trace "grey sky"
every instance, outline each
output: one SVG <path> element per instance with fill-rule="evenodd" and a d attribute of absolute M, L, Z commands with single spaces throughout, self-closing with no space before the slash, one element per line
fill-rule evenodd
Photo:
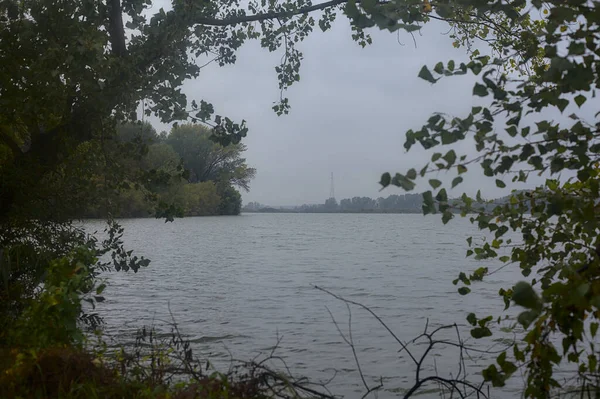
<path fill-rule="evenodd" d="M 271 108 L 279 95 L 274 67 L 280 60 L 281 52 L 270 53 L 255 42 L 247 43 L 238 54 L 238 62 L 234 65 L 221 68 L 214 64 L 204 68 L 199 79 L 186 83 L 184 90 L 191 98 L 212 102 L 217 113 L 239 120 L 246 119 L 251 131 L 246 139 L 248 164 L 257 169 L 257 176 L 251 185 L 251 191 L 243 194 L 244 203 L 254 201 L 274 205 L 290 205 L 306 203 L 322 203 L 329 195 L 330 172 L 334 173 L 337 199 L 355 196 L 377 197 L 404 193 L 399 188 L 389 188 L 380 193 L 378 182 L 382 172 L 404 172 L 411 167 L 422 167 L 431 156 L 416 146 L 407 154 L 403 147 L 405 131 L 411 128 L 419 128 L 433 112 L 438 111 L 465 117 L 473 104 L 472 91 L 473 77 L 451 77 L 433 85 L 416 77 L 423 64 L 432 66 L 437 62 L 452 59 L 458 62 L 467 60 L 466 50 L 453 48 L 451 39 L 445 33 L 449 27 L 443 23 L 431 22 L 416 36 L 417 48 L 409 34 L 401 33 L 399 39 L 404 45 L 399 44 L 397 35 L 376 30 L 370 31 L 375 43 L 363 49 L 352 40 L 348 20 L 340 15 L 331 31 L 323 33 L 318 29 L 298 48 L 305 54 L 300 81 L 287 94 L 293 107 L 290 115 L 277 117 Z M 478 166 L 477 171 L 466 175 L 465 182 L 453 195 L 466 191 L 472 194 L 479 188 L 490 197 L 503 194 L 495 187 L 494 179 L 482 179 Z M 432 177 L 445 181 L 451 180 L 455 175 Z M 416 190 L 428 189 L 425 181 Z M 460 146 L 473 147 L 469 141 Z"/>

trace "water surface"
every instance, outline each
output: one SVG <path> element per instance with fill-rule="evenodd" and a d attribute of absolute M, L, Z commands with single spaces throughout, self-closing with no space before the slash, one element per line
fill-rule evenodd
<path fill-rule="evenodd" d="M 500 332 L 491 340 L 476 342 L 466 334 L 465 316 L 474 310 L 480 315 L 500 315 L 504 307 L 497 293 L 499 288 L 518 278 L 518 272 L 508 267 L 474 286 L 472 295 L 460 296 L 452 282 L 460 271 L 471 271 L 480 266 L 495 268 L 499 264 L 478 262 L 465 257 L 467 236 L 481 234 L 466 219 L 458 218 L 444 226 L 439 217 L 407 214 L 248 214 L 237 217 L 184 218 L 168 224 L 156 219 L 123 220 L 126 247 L 152 260 L 150 266 L 137 273 L 109 273 L 110 284 L 105 292 L 107 300 L 99 309 L 110 330 L 125 341 L 132 338 L 139 327 L 153 325 L 158 331 L 169 332 L 170 311 L 182 332 L 194 343 L 197 355 L 207 357 L 218 366 L 225 367 L 231 357 L 248 360 L 260 353 L 267 353 L 280 340 L 277 352 L 296 373 L 323 381 L 338 373 L 329 386 L 332 392 L 358 398 L 364 391 L 351 350 L 341 337 L 332 320 L 333 314 L 344 334 L 348 332 L 348 310 L 344 304 L 313 286 L 320 286 L 348 299 L 362 303 L 377 313 L 401 340 L 408 341 L 422 333 L 428 322 L 430 329 L 443 324 L 460 323 L 466 343 L 499 349 L 513 334 Z M 385 389 L 378 397 L 395 397 L 412 386 L 415 377 L 413 364 L 391 335 L 366 311 L 352 307 L 352 335 L 363 371 L 370 385 L 382 379 Z M 429 356 L 424 372 L 448 376 L 457 374 L 458 351 L 449 347 Z M 477 367 L 489 364 L 490 357 L 473 356 L 468 361 L 471 378 L 478 382 Z M 87 228 L 102 230 L 101 222 L 87 221 Z M 493 393 L 492 397 L 515 397 L 506 391 Z M 415 357 L 425 347 L 415 346 Z M 433 392 L 424 397 L 438 397 Z"/>

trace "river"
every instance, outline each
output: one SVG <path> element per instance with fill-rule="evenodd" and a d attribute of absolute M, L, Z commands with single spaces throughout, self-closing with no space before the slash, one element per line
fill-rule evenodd
<path fill-rule="evenodd" d="M 266 355 L 279 340 L 277 352 L 294 372 L 320 381 L 336 376 L 328 385 L 331 392 L 351 398 L 360 397 L 365 389 L 359 377 L 351 348 L 344 341 L 332 320 L 333 315 L 343 333 L 348 333 L 349 314 L 345 304 L 314 287 L 322 287 L 334 293 L 367 306 L 381 318 L 400 340 L 408 341 L 422 333 L 427 324 L 429 330 L 444 324 L 458 323 L 466 344 L 497 351 L 514 336 L 506 330 L 509 321 L 494 326 L 494 338 L 477 341 L 469 337 L 465 317 L 471 310 L 482 316 L 502 314 L 504 306 L 497 293 L 499 288 L 520 279 L 516 267 L 502 269 L 485 280 L 472 286 L 473 292 L 466 296 L 459 295 L 452 281 L 460 271 L 471 271 L 480 266 L 496 269 L 500 264 L 479 262 L 465 257 L 467 236 L 482 234 L 466 219 L 459 217 L 443 226 L 439 215 L 425 217 L 414 214 L 246 214 L 236 217 L 208 217 L 179 219 L 172 223 L 154 219 L 124 219 L 126 248 L 152 260 L 150 266 L 135 273 L 108 273 L 107 299 L 98 309 L 110 332 L 127 342 L 141 326 L 153 326 L 160 332 L 169 332 L 170 311 L 181 331 L 194 345 L 196 355 L 210 359 L 216 367 L 225 367 L 230 358 L 249 359 L 261 353 Z M 383 382 L 380 398 L 401 396 L 415 381 L 414 364 L 396 341 L 374 317 L 359 307 L 353 306 L 351 329 L 357 355 L 368 386 Z M 429 354 L 421 375 L 455 376 L 458 370 L 459 351 L 447 346 Z M 476 373 L 496 356 L 473 353 L 467 360 L 469 379 L 476 382 L 482 379 Z M 505 389 L 492 392 L 492 397 L 515 397 L 516 390 Z M 86 221 L 86 229 L 97 230 L 104 228 L 100 221 Z M 425 345 L 412 346 L 415 357 L 420 355 Z M 426 391 L 425 397 L 438 397 L 435 391 Z M 449 330 L 442 338 L 455 339 Z"/>

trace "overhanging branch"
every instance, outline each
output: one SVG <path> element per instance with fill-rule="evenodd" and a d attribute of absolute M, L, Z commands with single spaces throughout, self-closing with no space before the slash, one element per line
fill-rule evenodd
<path fill-rule="evenodd" d="M 264 13 L 222 19 L 212 18 L 198 18 L 193 20 L 193 23 L 210 26 L 227 26 L 250 22 L 262 21 L 271 19 L 286 18 L 292 17 L 296 15 L 304 14 L 347 3 L 349 0 L 333 0 L 309 6 L 303 7 L 293 11 L 268 12 Z"/>

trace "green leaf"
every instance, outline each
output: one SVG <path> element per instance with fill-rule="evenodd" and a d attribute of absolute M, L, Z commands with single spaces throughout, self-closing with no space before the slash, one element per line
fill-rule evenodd
<path fill-rule="evenodd" d="M 412 180 L 416 179 L 417 175 L 417 173 L 415 169 L 413 168 L 408 171 L 406 175 L 407 178 Z"/>
<path fill-rule="evenodd" d="M 415 187 L 415 183 L 411 180 L 406 177 L 406 176 L 399 173 L 396 173 L 394 177 L 392 179 L 391 184 L 402 188 L 407 191 L 411 191 Z"/>
<path fill-rule="evenodd" d="M 456 187 L 459 184 L 463 181 L 463 178 L 459 176 L 455 178 L 454 178 L 452 182 L 452 188 Z"/>
<path fill-rule="evenodd" d="M 486 337 L 492 336 L 492 334 L 491 330 L 487 327 L 477 327 L 473 329 L 472 329 L 470 333 L 473 338 L 478 339 Z"/>
<path fill-rule="evenodd" d="M 434 189 L 437 189 L 442 184 L 441 181 L 440 181 L 436 179 L 430 179 L 429 182 L 430 186 Z"/>
<path fill-rule="evenodd" d="M 463 165 L 458 165 L 457 168 L 459 174 L 462 174 L 467 172 L 467 167 Z"/>
<path fill-rule="evenodd" d="M 590 330 L 592 338 L 594 338 L 596 335 L 599 325 L 597 322 L 594 322 L 590 324 Z"/>
<path fill-rule="evenodd" d="M 528 309 L 540 309 L 542 305 L 541 301 L 538 295 L 529 283 L 521 281 L 516 284 L 513 290 L 512 298 L 515 303 L 520 306 L 524 307 Z"/>
<path fill-rule="evenodd" d="M 526 330 L 531 324 L 539 316 L 539 312 L 534 310 L 530 310 L 522 312 L 518 317 L 517 320 Z M 514 299 L 514 294 L 513 297 Z"/>
<path fill-rule="evenodd" d="M 456 154 L 454 150 L 450 150 L 444 155 L 443 159 L 446 160 L 449 166 L 454 164 L 456 160 Z"/>
<path fill-rule="evenodd" d="M 466 287 L 461 287 L 458 289 L 458 293 L 461 295 L 466 295 L 470 293 L 471 292 L 470 288 Z"/>
<path fill-rule="evenodd" d="M 568 100 L 564 99 L 558 99 L 556 102 L 556 106 L 558 107 L 561 112 L 563 112 L 566 107 L 568 106 L 569 102 Z"/>
<path fill-rule="evenodd" d="M 585 52 L 585 43 L 581 42 L 576 42 L 572 41 L 569 46 L 569 54 L 572 55 L 583 55 Z"/>
<path fill-rule="evenodd" d="M 106 284 L 103 283 L 99 285 L 96 289 L 96 294 L 98 295 L 102 294 L 102 293 L 106 287 Z"/>
<path fill-rule="evenodd" d="M 473 95 L 484 97 L 488 95 L 488 90 L 486 86 L 479 83 L 476 83 L 473 89 Z"/>
<path fill-rule="evenodd" d="M 442 62 L 439 62 L 435 65 L 434 70 L 435 72 L 439 74 L 442 74 L 444 70 L 444 66 Z"/>
<path fill-rule="evenodd" d="M 436 200 L 437 200 L 441 202 L 447 202 L 448 200 L 448 198 L 447 193 L 445 188 L 442 188 L 438 193 L 436 196 Z"/>
<path fill-rule="evenodd" d="M 382 174 L 381 179 L 379 183 L 380 184 L 385 188 L 385 187 L 389 186 L 389 185 L 391 181 L 391 176 L 389 172 L 385 172 L 387 173 Z"/>
<path fill-rule="evenodd" d="M 587 99 L 586 97 L 580 94 L 574 98 L 575 103 L 580 107 L 584 104 Z"/>
<path fill-rule="evenodd" d="M 590 175 L 590 173 L 588 170 L 584 169 L 577 171 L 577 176 L 580 181 L 583 182 L 584 182 L 589 179 Z"/>
<path fill-rule="evenodd" d="M 449 210 L 447 210 L 443 212 L 442 219 L 443 224 L 447 224 L 454 216 Z"/>
<path fill-rule="evenodd" d="M 466 319 L 472 326 L 475 326 L 477 322 L 477 319 L 475 314 L 470 312 Z"/>
<path fill-rule="evenodd" d="M 501 366 L 502 371 L 508 376 L 512 375 L 512 374 L 518 370 L 517 366 L 513 363 L 509 361 L 505 361 Z"/>
<path fill-rule="evenodd" d="M 497 358 L 497 360 L 496 360 L 499 366 L 500 364 L 501 368 L 506 361 L 506 352 L 502 352 Z"/>
<path fill-rule="evenodd" d="M 437 79 L 435 79 L 429 70 L 426 66 L 423 66 L 418 75 L 420 78 L 425 80 L 431 83 L 436 83 L 437 81 Z"/>
<path fill-rule="evenodd" d="M 423 204 L 422 206 L 424 215 L 425 214 L 432 214 L 436 212 L 435 205 L 433 198 L 432 192 L 431 191 L 427 191 L 422 194 L 423 198 Z"/>
<path fill-rule="evenodd" d="M 517 361 L 524 362 L 525 360 L 525 355 L 524 351 L 519 350 L 518 346 L 514 344 L 513 349 L 514 356 Z"/>
<path fill-rule="evenodd" d="M 506 186 L 506 185 L 502 180 L 498 179 L 496 179 L 496 186 L 499 188 L 505 188 Z"/>
<path fill-rule="evenodd" d="M 481 63 L 472 61 L 473 62 L 470 62 L 468 66 L 472 71 L 475 75 L 477 75 L 481 72 L 482 68 L 482 64 Z"/>
<path fill-rule="evenodd" d="M 589 356 L 588 354 L 588 360 L 589 364 L 588 367 L 591 372 L 596 372 L 597 364 L 597 359 L 595 355 L 594 354 L 590 354 Z"/>

